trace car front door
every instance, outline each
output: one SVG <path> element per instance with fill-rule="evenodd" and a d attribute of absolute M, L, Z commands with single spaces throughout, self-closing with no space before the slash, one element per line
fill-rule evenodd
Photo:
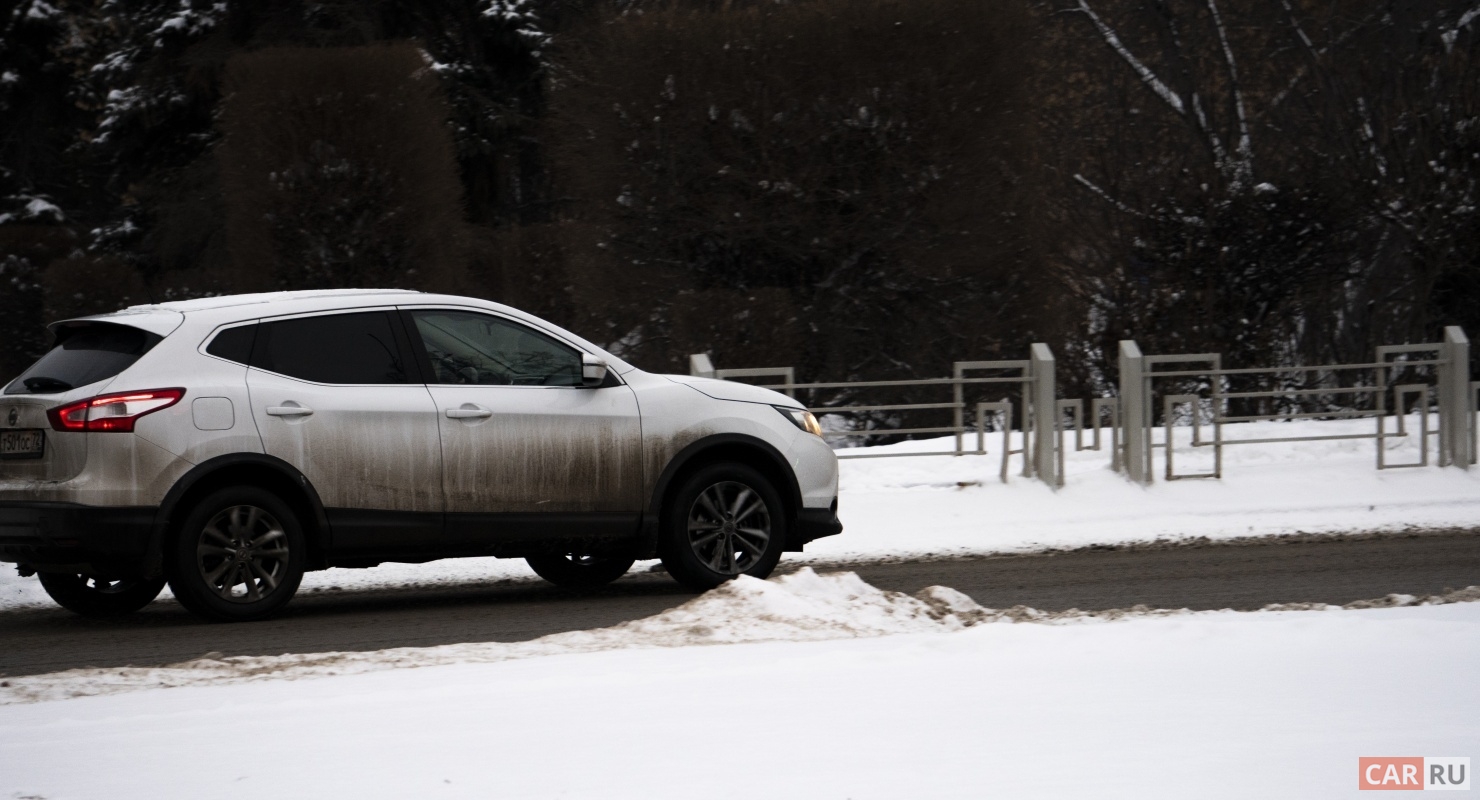
<path fill-rule="evenodd" d="M 470 309 L 404 309 L 414 349 L 426 356 L 423 366 L 439 417 L 443 455 L 443 486 L 449 539 L 513 555 L 567 540 L 573 550 L 634 537 L 642 508 L 641 422 L 634 392 L 614 377 L 598 388 L 582 385 L 582 352 L 554 336 L 514 320 Z"/>
<path fill-rule="evenodd" d="M 389 309 L 312 315 L 260 322 L 247 379 L 254 417 L 266 451 L 299 469 L 318 493 L 330 522 L 334 557 L 371 558 L 444 550 L 441 448 L 437 409 L 412 360 L 412 351 L 397 314 Z"/>

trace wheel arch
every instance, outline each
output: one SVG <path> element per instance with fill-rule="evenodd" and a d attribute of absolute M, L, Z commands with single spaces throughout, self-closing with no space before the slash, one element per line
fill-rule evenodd
<path fill-rule="evenodd" d="M 639 557 L 650 558 L 656 556 L 662 516 L 670 495 L 677 487 L 682 477 L 709 464 L 724 462 L 738 462 L 754 468 L 770 480 L 781 496 L 786 518 L 788 539 L 786 549 L 790 551 L 800 550 L 800 545 L 795 544 L 796 521 L 802 505 L 802 495 L 794 471 L 779 450 L 769 443 L 750 435 L 735 433 L 723 433 L 705 437 L 688 445 L 670 459 L 655 483 L 648 507 L 643 516 L 643 543 Z"/>
<path fill-rule="evenodd" d="M 285 461 L 268 455 L 247 453 L 221 456 L 197 465 L 179 479 L 167 494 L 158 511 L 147 554 L 148 574 L 162 573 L 164 550 L 176 527 L 197 500 L 220 488 L 236 485 L 258 486 L 273 492 L 297 512 L 305 529 L 304 534 L 308 549 L 308 565 L 310 569 L 326 566 L 330 542 L 330 527 L 319 495 L 303 474 Z"/>

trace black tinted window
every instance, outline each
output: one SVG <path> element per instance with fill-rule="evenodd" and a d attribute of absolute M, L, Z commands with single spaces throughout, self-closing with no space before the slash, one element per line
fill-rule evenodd
<path fill-rule="evenodd" d="M 217 334 L 206 349 L 207 354 L 243 364 L 249 363 L 257 329 L 257 325 L 247 325 L 224 330 Z"/>
<path fill-rule="evenodd" d="M 387 312 L 368 312 L 310 317 L 266 323 L 260 326 L 253 361 L 254 366 L 292 377 L 315 382 L 337 384 L 387 384 L 410 383 Z"/>
<path fill-rule="evenodd" d="M 435 383 L 444 384 L 582 386 L 581 358 L 578 351 L 530 328 L 492 316 L 467 312 L 431 310 L 413 312 L 415 323 L 432 364 Z"/>
<path fill-rule="evenodd" d="M 58 393 L 114 377 L 131 365 L 163 338 L 157 335 L 136 328 L 106 323 L 88 323 L 59 329 L 57 344 L 46 354 L 7 387 L 4 394 L 39 394 Z"/>

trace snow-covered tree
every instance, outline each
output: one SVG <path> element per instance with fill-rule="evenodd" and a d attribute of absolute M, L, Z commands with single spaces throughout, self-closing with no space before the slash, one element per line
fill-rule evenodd
<path fill-rule="evenodd" d="M 1061 253 L 1062 276 L 1089 311 L 1089 352 L 1113 354 L 1116 338 L 1136 338 L 1155 352 L 1218 352 L 1237 365 L 1367 360 L 1377 344 L 1423 340 L 1464 315 L 1444 289 L 1476 272 L 1474 185 L 1480 170 L 1474 135 L 1480 120 L 1474 13 L 1444 2 L 1343 4 L 1340 9 L 1288 0 L 1233 4 L 1210 0 L 1076 0 L 1051 7 L 1053 53 L 1067 64 L 1044 116 L 1060 183 L 1078 192 L 1054 192 L 1058 220 L 1072 233 Z M 1111 365 L 1105 358 L 1097 371 L 1108 376 Z"/>

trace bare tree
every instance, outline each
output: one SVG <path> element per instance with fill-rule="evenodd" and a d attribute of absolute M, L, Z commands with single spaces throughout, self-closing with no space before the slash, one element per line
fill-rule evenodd
<path fill-rule="evenodd" d="M 1056 190 L 1055 218 L 1070 234 L 1058 258 L 1062 280 L 1086 308 L 1086 353 L 1112 352 L 1115 339 L 1135 336 L 1159 352 L 1221 350 L 1235 362 L 1362 360 L 1377 343 L 1430 336 L 1439 321 L 1444 277 L 1474 269 L 1474 253 L 1456 245 L 1474 238 L 1470 206 L 1477 165 L 1471 157 L 1476 115 L 1472 20 L 1443 3 L 1381 4 L 1334 9 L 1286 0 L 1224 6 L 1213 0 L 1171 0 L 1149 3 L 1077 0 L 1069 7 L 1046 8 L 1051 53 L 1067 61 L 1044 112 L 1045 135 L 1062 145 L 1052 166 L 1063 186 L 1077 186 L 1080 196 Z M 1088 380 L 1103 383 L 1112 365 L 1092 363 Z"/>

